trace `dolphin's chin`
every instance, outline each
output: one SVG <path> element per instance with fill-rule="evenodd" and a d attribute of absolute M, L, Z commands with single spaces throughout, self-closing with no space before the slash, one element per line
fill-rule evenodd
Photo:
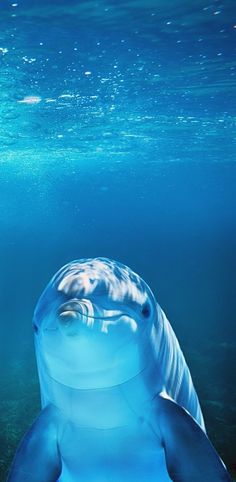
<path fill-rule="evenodd" d="M 93 359 L 89 358 L 84 354 L 86 356 L 78 357 L 81 359 L 73 363 L 68 353 L 62 354 L 61 358 L 56 359 L 54 355 L 47 354 L 43 362 L 45 369 L 51 379 L 60 384 L 75 389 L 92 389 L 107 388 L 122 384 L 126 382 L 139 374 L 144 367 L 140 365 L 136 350 L 130 352 L 126 350 L 119 354 L 122 358 L 116 358 L 112 360 L 101 360 L 101 357 L 95 355 Z"/>

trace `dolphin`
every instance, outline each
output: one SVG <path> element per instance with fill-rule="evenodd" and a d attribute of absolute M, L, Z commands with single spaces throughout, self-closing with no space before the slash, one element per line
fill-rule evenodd
<path fill-rule="evenodd" d="M 18 447 L 7 482 L 169 482 L 219 482 L 231 480 L 226 468 L 208 438 L 199 401 L 185 359 L 171 325 L 149 287 L 142 278 L 122 263 L 102 257 L 72 261 L 60 269 L 45 288 L 35 308 L 33 323 L 36 355 L 41 395 L 42 411 Z"/>

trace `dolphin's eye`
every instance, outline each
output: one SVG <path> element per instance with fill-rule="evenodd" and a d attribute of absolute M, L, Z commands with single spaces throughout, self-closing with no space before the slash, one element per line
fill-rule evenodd
<path fill-rule="evenodd" d="M 33 329 L 36 334 L 38 333 L 38 327 L 34 322 L 33 327 Z"/>
<path fill-rule="evenodd" d="M 149 303 L 145 303 L 143 307 L 142 308 L 142 312 L 141 310 L 142 315 L 144 318 L 148 318 L 150 315 L 151 311 Z"/>

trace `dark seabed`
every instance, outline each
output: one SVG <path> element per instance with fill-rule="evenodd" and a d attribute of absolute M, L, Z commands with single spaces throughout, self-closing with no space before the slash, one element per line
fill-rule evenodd
<path fill-rule="evenodd" d="M 1 225 L 0 238 L 1 322 L 0 327 L 1 373 L 0 420 L 0 482 L 4 482 L 18 442 L 40 410 L 39 391 L 34 355 L 31 321 L 35 303 L 45 285 L 60 266 L 76 258 L 99 256 L 111 257 L 128 265 L 148 282 L 173 325 L 190 367 L 202 406 L 210 438 L 236 480 L 236 416 L 235 258 L 236 224 L 235 188 L 236 184 L 235 139 L 236 8 L 234 0 L 211 1 L 155 0 L 99 0 L 11 1 L 2 0 L 0 19 L 0 215 Z"/>

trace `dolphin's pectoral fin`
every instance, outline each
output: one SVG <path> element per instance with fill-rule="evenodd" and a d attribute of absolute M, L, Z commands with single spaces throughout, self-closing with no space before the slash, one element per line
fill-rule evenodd
<path fill-rule="evenodd" d="M 57 444 L 57 421 L 54 413 L 54 409 L 48 406 L 43 410 L 21 442 L 17 451 L 8 477 L 7 482 L 56 482 L 60 476 L 61 470 L 61 462 Z"/>
<path fill-rule="evenodd" d="M 204 431 L 195 421 L 187 411 L 171 400 L 158 395 L 155 400 L 155 406 L 154 410 L 156 423 L 156 429 L 161 437 L 165 452 L 167 469 L 171 478 L 174 482 L 230 482 L 231 478 L 224 465 Z"/>

